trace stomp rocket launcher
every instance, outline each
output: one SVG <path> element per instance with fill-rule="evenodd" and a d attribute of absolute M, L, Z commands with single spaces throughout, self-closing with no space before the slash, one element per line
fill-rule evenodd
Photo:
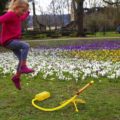
<path fill-rule="evenodd" d="M 62 109 L 63 108 L 68 105 L 68 104 L 73 103 L 74 107 L 75 107 L 75 111 L 78 112 L 79 111 L 77 107 L 77 103 L 85 104 L 86 102 L 84 100 L 76 98 L 82 93 L 82 92 L 94 83 L 94 81 L 91 81 L 91 82 L 87 84 L 77 92 L 74 96 L 69 99 L 62 102 L 59 106 L 52 108 L 47 108 L 41 107 L 35 104 L 35 101 L 39 101 L 40 102 L 50 97 L 50 92 L 45 91 L 36 95 L 35 96 L 35 97 L 32 101 L 32 105 L 36 108 L 43 111 L 48 112 L 50 112 Z"/>

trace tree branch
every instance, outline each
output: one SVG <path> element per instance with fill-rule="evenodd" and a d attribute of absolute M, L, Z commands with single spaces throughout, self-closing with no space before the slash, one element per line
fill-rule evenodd
<path fill-rule="evenodd" d="M 113 2 L 109 0 L 104 0 L 102 1 L 110 5 L 116 5 L 120 4 L 120 1 L 118 0 L 117 0 L 114 2 Z"/>
<path fill-rule="evenodd" d="M 74 1 L 78 3 L 82 3 L 86 0 L 76 0 Z"/>

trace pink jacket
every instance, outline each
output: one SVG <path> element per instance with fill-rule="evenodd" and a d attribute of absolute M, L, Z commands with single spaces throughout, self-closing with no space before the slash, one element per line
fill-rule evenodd
<path fill-rule="evenodd" d="M 4 46 L 5 44 L 14 39 L 20 39 L 21 37 L 21 25 L 22 21 L 24 21 L 27 17 L 29 14 L 29 12 L 27 12 L 23 15 L 22 16 L 18 16 L 15 12 L 11 11 L 8 12 L 4 14 L 5 15 L 0 16 L 0 24 L 2 24 L 2 30 L 0 36 L 0 44 Z"/>

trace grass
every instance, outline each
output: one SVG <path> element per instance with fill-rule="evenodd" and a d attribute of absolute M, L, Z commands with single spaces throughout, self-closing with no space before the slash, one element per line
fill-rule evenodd
<path fill-rule="evenodd" d="M 23 76 L 22 79 L 22 90 L 20 91 L 16 90 L 11 81 L 10 80 L 11 76 L 7 74 L 7 78 L 0 74 L 0 120 L 68 120 L 120 120 L 120 108 L 119 104 L 120 100 L 120 82 L 118 81 L 108 81 L 107 79 L 103 78 L 99 80 L 95 80 L 95 84 L 81 94 L 80 98 L 84 99 L 87 103 L 84 105 L 80 105 L 79 103 L 78 107 L 80 111 L 77 114 L 75 111 L 73 105 L 66 106 L 66 107 L 58 111 L 50 112 L 46 112 L 40 111 L 32 106 L 31 103 L 32 98 L 34 98 L 35 94 L 45 91 L 49 91 L 51 94 L 51 98 L 47 99 L 47 100 L 36 104 L 46 107 L 53 107 L 58 106 L 61 101 L 68 99 L 74 95 L 78 89 L 85 85 L 87 83 L 93 79 L 90 78 L 84 81 L 76 83 L 75 80 L 71 81 L 48 80 L 41 80 L 39 75 L 33 79 L 28 78 L 28 76 Z"/>
<path fill-rule="evenodd" d="M 94 35 L 86 35 L 89 37 L 120 37 L 120 34 L 116 32 L 104 32 L 106 33 L 102 32 L 98 32 Z"/>
<path fill-rule="evenodd" d="M 11 81 L 11 75 L 8 74 L 6 77 L 2 74 L 0 74 L 0 120 L 68 120 L 120 120 L 120 81 L 118 80 L 109 81 L 108 79 L 104 78 L 96 79 L 94 85 L 82 93 L 79 97 L 83 99 L 87 102 L 85 105 L 80 105 L 79 103 L 78 107 L 80 111 L 76 113 L 74 108 L 73 105 L 69 105 L 62 109 L 58 111 L 50 112 L 44 112 L 39 110 L 35 108 L 31 105 L 31 101 L 34 97 L 37 94 L 44 91 L 49 91 L 51 94 L 51 98 L 48 99 L 44 101 L 37 103 L 39 105 L 46 107 L 55 107 L 59 105 L 59 103 L 65 100 L 70 98 L 75 94 L 77 90 L 81 88 L 87 83 L 94 79 L 90 78 L 89 78 L 84 81 L 79 80 L 77 84 L 75 81 L 76 80 L 68 81 L 50 80 L 45 80 L 41 79 L 41 76 L 38 76 L 33 79 L 28 77 L 30 76 L 29 75 L 25 76 L 22 77 L 22 90 L 20 91 L 16 90 Z M 41 40 L 38 44 L 38 42 L 31 43 L 32 46 L 39 46 L 39 44 L 47 45 L 45 44 L 47 43 L 41 43 Z M 49 44 L 52 46 L 57 44 L 57 40 L 56 43 L 49 42 L 46 44 Z M 0 51 L 4 51 L 3 49 Z M 61 44 L 63 44 L 62 41 Z"/>
<path fill-rule="evenodd" d="M 76 37 L 76 32 L 71 34 L 68 36 L 69 35 L 65 36 L 60 35 L 60 33 L 50 32 L 52 33 L 48 33 L 51 35 L 48 35 L 44 33 L 35 33 L 37 34 L 30 33 L 24 34 L 23 37 L 24 40 L 29 39 L 30 40 L 39 39 L 43 39 L 41 40 L 46 39 L 55 39 L 53 38 L 58 39 L 56 38 L 62 39 L 73 37 L 73 38 Z M 87 34 L 86 37 L 97 37 L 95 38 L 100 37 L 120 37 L 120 33 L 112 31 L 106 31 L 105 33 L 103 32 L 97 32 L 94 34 Z"/>

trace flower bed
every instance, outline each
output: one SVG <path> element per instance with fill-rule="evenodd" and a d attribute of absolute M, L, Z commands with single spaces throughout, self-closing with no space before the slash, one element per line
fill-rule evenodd
<path fill-rule="evenodd" d="M 29 66 L 33 67 L 35 69 L 35 73 L 30 76 L 33 77 L 39 77 L 43 79 L 47 79 L 51 80 L 55 79 L 64 80 L 76 80 L 76 81 L 80 80 L 84 80 L 88 77 L 91 77 L 97 79 L 103 77 L 105 77 L 111 79 L 119 79 L 120 77 L 120 50 L 116 50 L 110 51 L 111 50 L 89 51 L 85 51 L 77 50 L 77 51 L 70 49 L 69 50 L 57 48 L 55 49 L 42 49 L 38 48 L 40 49 L 32 49 L 29 54 L 28 60 Z M 0 74 L 5 75 L 8 73 L 10 73 L 10 74 L 15 72 L 15 68 L 17 63 L 17 59 L 14 60 L 14 57 L 12 53 L 11 52 L 7 52 L 5 53 L 1 53 L 0 56 Z M 96 51 L 96 58 L 92 53 L 92 52 L 95 53 Z M 110 56 L 114 58 L 111 61 Z M 116 61 L 116 57 L 118 57 L 118 58 Z M 100 58 L 105 58 L 103 59 L 98 59 Z"/>

